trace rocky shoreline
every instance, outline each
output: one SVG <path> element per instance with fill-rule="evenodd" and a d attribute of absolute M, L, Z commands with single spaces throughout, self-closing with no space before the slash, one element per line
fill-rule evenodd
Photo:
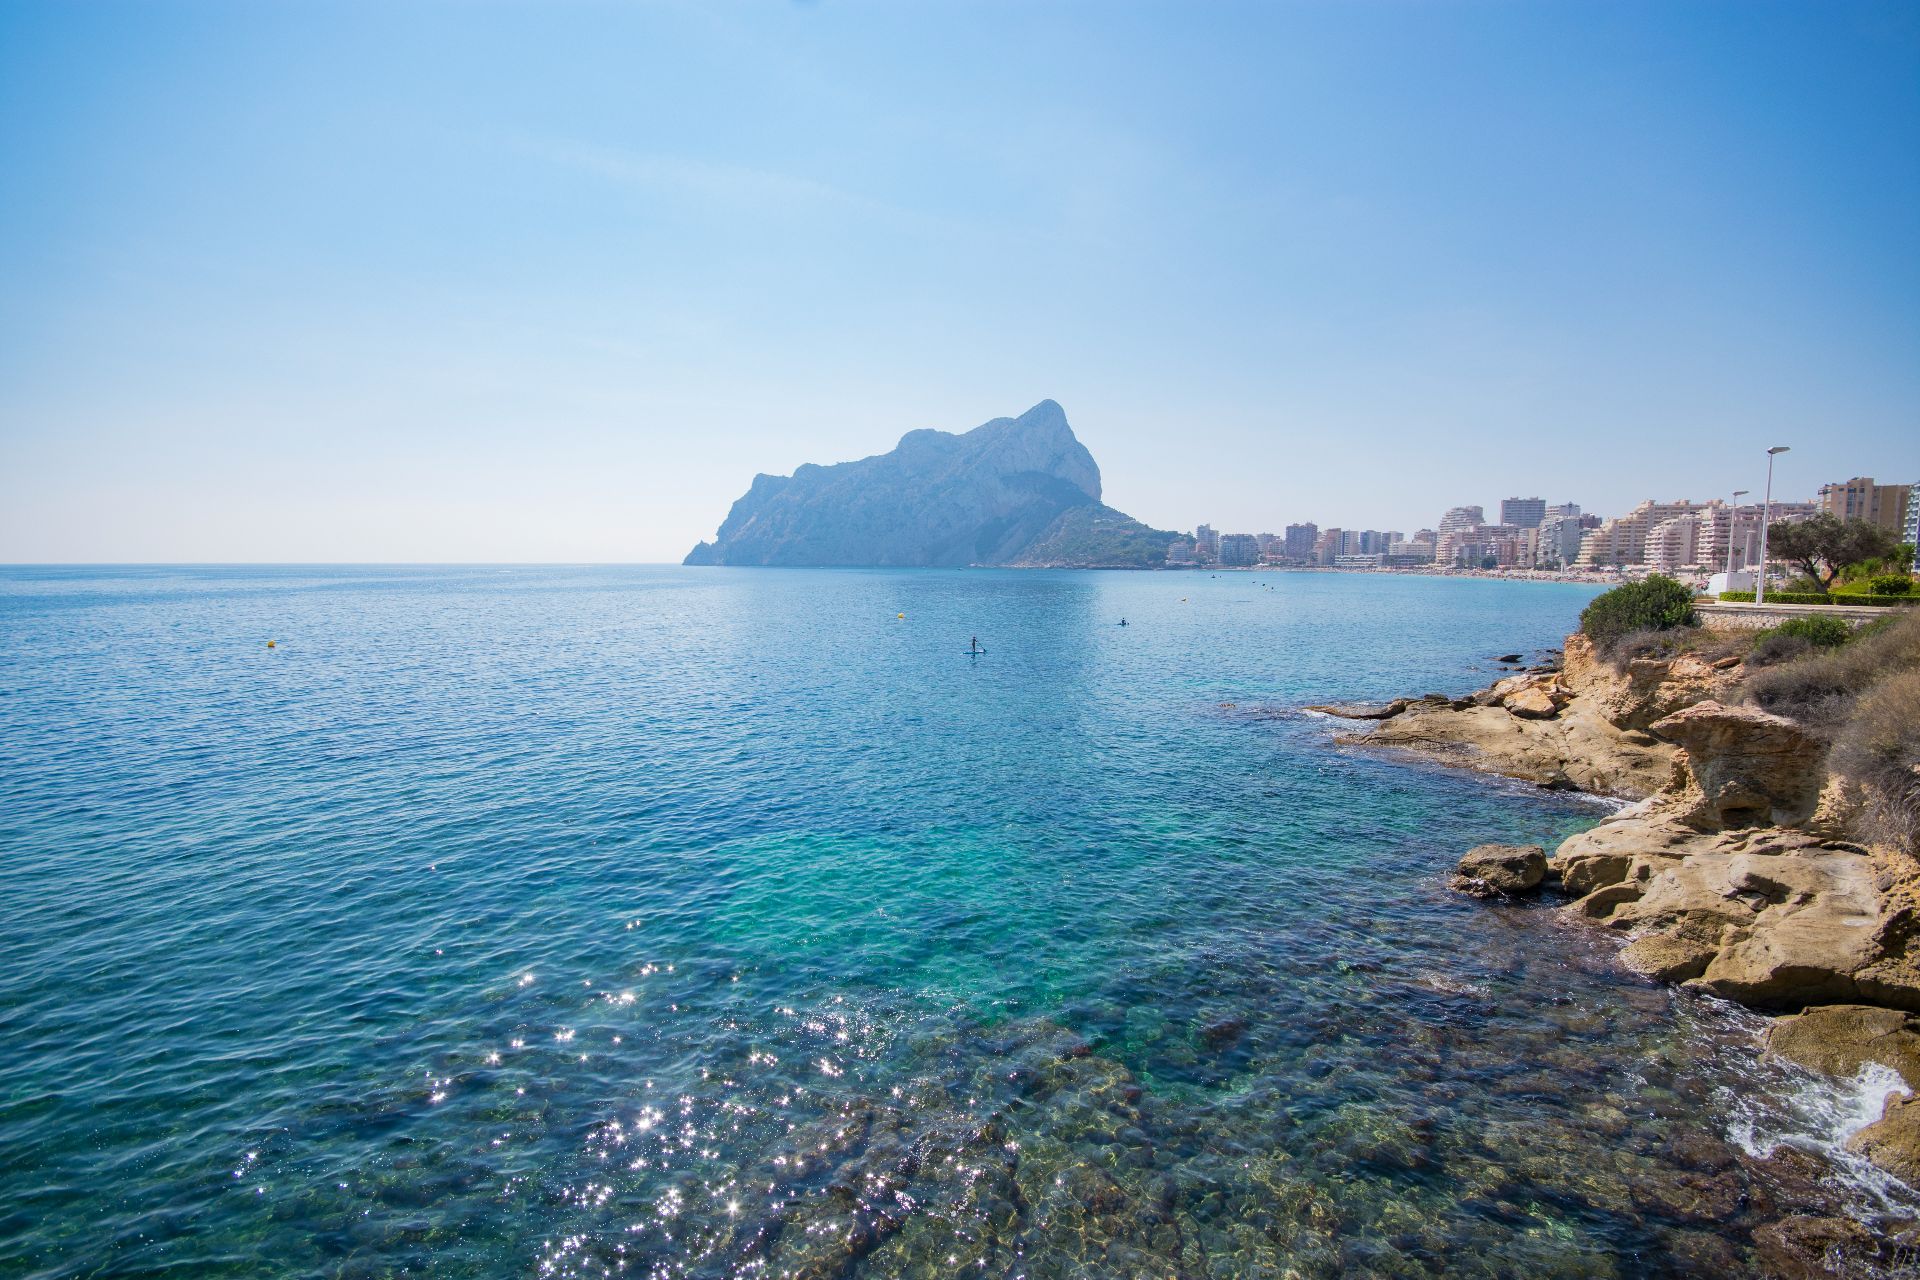
<path fill-rule="evenodd" d="M 1452 887 L 1477 897 L 1497 899 L 1542 893 L 1562 897 L 1561 913 L 1623 934 L 1622 963 L 1644 976 L 1716 995 L 1774 1015 L 1766 1050 L 1815 1071 L 1847 1079 L 1872 1062 L 1896 1071 L 1912 1092 L 1888 1098 L 1881 1118 L 1853 1136 L 1848 1146 L 1899 1180 L 1920 1190 L 1920 868 L 1905 852 L 1856 840 L 1849 822 L 1862 798 L 1828 767 L 1826 744 L 1797 722 L 1741 703 L 1742 657 L 1639 657 L 1617 665 L 1602 660 L 1584 636 L 1574 635 L 1562 652 L 1462 699 L 1430 694 L 1377 706 L 1317 706 L 1309 710 L 1371 724 L 1336 736 L 1340 744 L 1416 755 L 1439 763 L 1633 802 L 1548 854 L 1541 846 L 1480 846 L 1462 858 Z M 1847 1274 L 1810 1265 L 1801 1275 Z M 1809 1220 L 1788 1231 L 1828 1231 Z"/>

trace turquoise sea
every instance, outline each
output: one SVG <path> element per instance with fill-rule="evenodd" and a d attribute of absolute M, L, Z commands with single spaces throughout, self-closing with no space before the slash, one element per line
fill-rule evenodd
<path fill-rule="evenodd" d="M 1302 703 L 1484 685 L 1496 654 L 1556 645 L 1591 592 L 1576 586 L 1375 576 L 529 567 L 0 569 L 0 1275 L 34 1277 L 1729 1276 L 1751 1269 L 1752 1229 L 1814 1193 L 1783 1170 L 1778 1147 L 1819 1147 L 1851 1101 L 1758 1059 L 1753 1016 L 1637 981 L 1614 967 L 1612 941 L 1538 906 L 1483 907 L 1444 890 L 1453 859 L 1481 840 L 1553 842 L 1603 814 L 1598 802 L 1340 749 Z M 1834 1174 L 1818 1190 L 1884 1208 L 1889 1193 Z"/>

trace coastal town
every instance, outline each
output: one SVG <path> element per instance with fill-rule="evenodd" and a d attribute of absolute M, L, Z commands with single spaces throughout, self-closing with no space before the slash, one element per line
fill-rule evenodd
<path fill-rule="evenodd" d="M 1877 483 L 1873 477 L 1861 476 L 1822 485 L 1811 500 L 1745 501 L 1746 491 L 1702 502 L 1645 500 L 1624 514 L 1604 518 L 1570 502 L 1551 504 L 1539 496 L 1501 499 L 1495 521 L 1481 504 L 1449 507 L 1433 527 L 1412 531 L 1322 527 L 1311 521 L 1285 525 L 1283 533 L 1220 533 L 1206 523 L 1174 541 L 1167 550 L 1166 568 L 1281 568 L 1614 581 L 1659 572 L 1705 590 L 1751 590 L 1761 552 L 1763 523 L 1777 527 L 1822 515 L 1874 525 L 1905 545 L 1920 544 L 1920 483 Z M 1785 570 L 1776 556 L 1770 556 L 1770 582 Z"/>

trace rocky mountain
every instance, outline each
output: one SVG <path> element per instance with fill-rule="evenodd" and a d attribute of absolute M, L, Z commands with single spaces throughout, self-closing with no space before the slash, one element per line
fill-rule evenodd
<path fill-rule="evenodd" d="M 803 465 L 788 477 L 757 475 L 747 493 L 736 501 L 713 542 L 701 542 L 684 560 L 691 565 L 878 566 L 951 567 L 975 565 L 1090 567 L 1144 567 L 1161 564 L 1174 533 L 1154 530 L 1102 504 L 1099 466 L 1075 436 L 1059 404 L 1046 399 L 1016 418 L 997 418 L 961 435 L 932 430 L 910 431 L 890 453 L 832 465 Z"/>

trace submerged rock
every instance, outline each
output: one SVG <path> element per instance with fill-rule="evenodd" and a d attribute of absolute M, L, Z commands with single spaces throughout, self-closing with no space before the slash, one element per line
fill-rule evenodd
<path fill-rule="evenodd" d="M 1381 704 L 1357 703 L 1311 705 L 1305 709 L 1345 719 L 1364 720 L 1381 720 L 1388 719 L 1403 712 L 1410 703 L 1404 698 Z"/>
<path fill-rule="evenodd" d="M 1536 845 L 1517 846 L 1513 845 L 1485 844 L 1471 849 L 1460 860 L 1449 886 L 1456 891 L 1482 898 L 1517 896 L 1537 890 L 1545 878 L 1547 867 L 1544 847 Z"/>
<path fill-rule="evenodd" d="M 1783 1280 L 1842 1280 L 1865 1275 L 1880 1250 L 1877 1238 L 1868 1228 L 1848 1218 L 1799 1215 L 1761 1226 L 1754 1234 L 1757 1256 L 1764 1274 Z"/>

